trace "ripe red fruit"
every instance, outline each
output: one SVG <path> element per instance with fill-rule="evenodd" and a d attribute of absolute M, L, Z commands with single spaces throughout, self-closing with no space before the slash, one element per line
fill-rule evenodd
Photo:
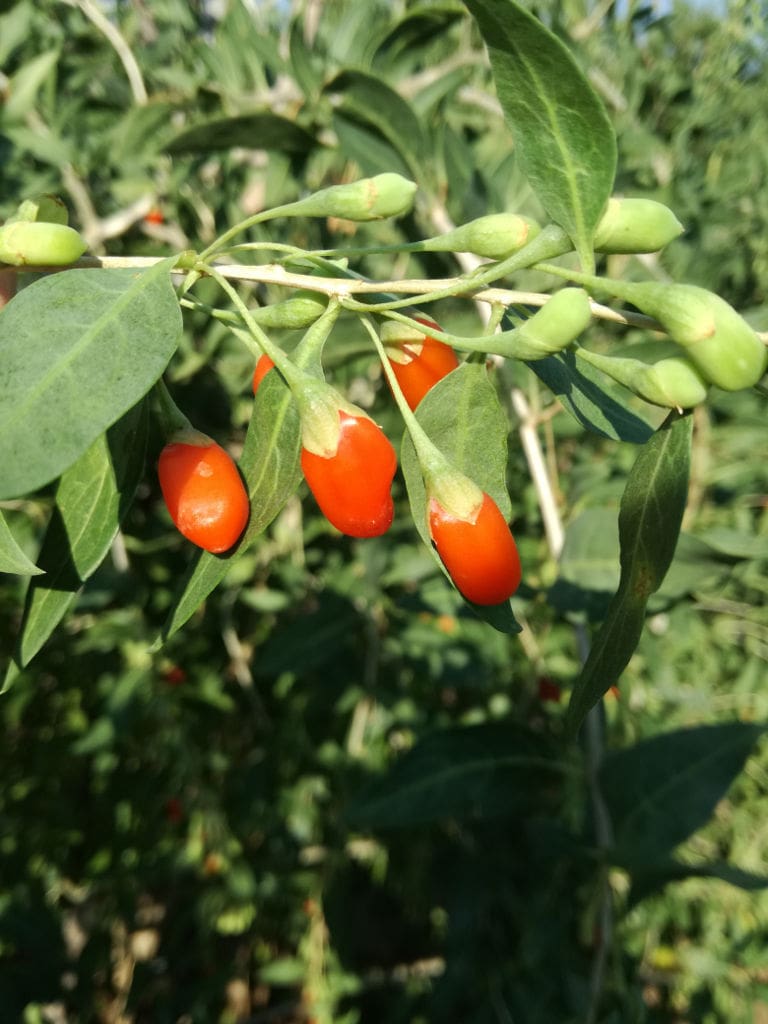
<path fill-rule="evenodd" d="M 254 370 L 252 388 L 255 395 L 261 382 L 269 371 L 275 367 L 274 362 L 265 353 L 260 356 L 257 362 Z"/>
<path fill-rule="evenodd" d="M 409 407 L 413 410 L 435 384 L 458 366 L 459 362 L 454 350 L 448 345 L 429 335 L 425 335 L 419 340 L 404 340 L 400 343 L 387 339 L 387 345 L 391 352 L 397 345 L 398 353 L 392 354 L 391 363 L 392 369 Z M 416 317 L 417 322 L 440 331 L 439 324 L 424 318 Z"/>
<path fill-rule="evenodd" d="M 441 507 L 435 498 L 431 498 L 429 504 L 429 529 L 437 551 L 457 588 L 467 600 L 479 605 L 496 605 L 508 599 L 517 589 L 521 580 L 521 568 L 517 548 L 510 529 L 496 504 L 488 494 L 484 494 L 482 503 L 474 519 L 462 519 L 449 513 Z"/>
<path fill-rule="evenodd" d="M 226 452 L 207 435 L 192 430 L 179 433 L 162 451 L 158 463 L 158 477 L 165 502 L 175 526 L 188 539 L 200 547 L 213 553 L 220 553 L 232 547 L 242 534 L 248 518 L 250 507 L 247 492 L 234 462 Z"/>
<path fill-rule="evenodd" d="M 157 207 L 154 207 L 149 210 L 144 219 L 146 223 L 156 225 L 164 223 L 165 218 L 162 210 Z"/>
<path fill-rule="evenodd" d="M 558 703 L 561 699 L 562 693 L 560 688 L 549 676 L 541 676 L 538 680 L 538 694 L 539 700 L 543 703 Z"/>
<path fill-rule="evenodd" d="M 393 447 L 379 426 L 366 416 L 354 416 L 339 409 L 340 431 L 336 453 L 327 459 L 303 447 L 301 455 L 302 469 L 308 485 L 323 513 L 332 525 L 345 534 L 356 537 L 370 537 L 382 535 L 392 524 L 394 509 L 390 490 L 396 467 L 396 455 Z"/>
<path fill-rule="evenodd" d="M 181 801 L 175 797 L 169 797 L 165 803 L 165 815 L 167 820 L 174 824 L 178 823 L 184 818 L 184 810 Z"/>

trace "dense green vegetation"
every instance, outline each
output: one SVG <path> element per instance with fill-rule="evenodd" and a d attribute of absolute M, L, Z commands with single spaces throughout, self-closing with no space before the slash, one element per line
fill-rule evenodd
<path fill-rule="evenodd" d="M 294 1022 L 385 1024 L 741 1023 L 760 1019 L 766 1004 L 768 762 L 759 738 L 768 716 L 768 496 L 764 391 L 717 392 L 694 411 L 691 481 L 675 562 L 649 607 L 642 639 L 622 676 L 573 743 L 564 728 L 568 693 L 619 581 L 617 509 L 639 447 L 585 430 L 521 361 L 491 371 L 512 424 L 506 474 L 525 579 L 512 604 L 522 634 L 500 633 L 471 613 L 440 571 L 412 525 L 402 476 L 395 478 L 395 525 L 385 537 L 356 541 L 332 531 L 303 485 L 184 624 L 168 626 L 195 554 L 169 522 L 153 469 L 165 438 L 143 406 L 107 440 L 135 453 L 128 469 L 136 494 L 108 554 L 86 581 L 61 579 L 73 602 L 62 623 L 0 698 L 0 1018 L 37 1022 Z M 512 210 L 547 221 L 505 125 L 476 23 L 458 1 L 294 0 L 293 5 L 228 2 L 221 17 L 181 0 L 115 3 L 112 36 L 93 3 L 0 2 L 0 220 L 35 192 L 61 194 L 92 253 L 136 257 L 200 250 L 242 217 L 337 182 L 394 170 L 420 185 L 413 213 L 397 222 L 285 219 L 251 229 L 250 241 L 332 249 L 414 242 L 488 212 Z M 671 206 L 687 230 L 659 255 L 601 257 L 600 271 L 632 280 L 683 280 L 717 291 L 761 330 L 768 330 L 768 131 L 765 12 L 757 2 L 733 3 L 724 17 L 682 6 L 662 15 L 634 4 L 618 8 L 569 2 L 540 4 L 534 11 L 568 46 L 606 106 L 619 143 L 615 193 L 652 198 Z M 253 357 L 225 325 L 200 308 L 184 311 L 184 336 L 165 376 L 175 400 L 195 425 L 239 453 L 252 412 Z M 403 426 L 358 318 L 343 314 L 324 352 L 328 377 L 399 440 Z M 561 556 L 548 538 L 510 392 L 515 387 L 531 416 L 565 533 Z M 373 279 L 452 277 L 465 269 L 452 254 L 367 254 L 353 268 Z M 50 485 L 1 505 L 13 537 L 36 562 L 57 493 Z M 3 673 L 16 647 L 28 578 L 3 574 L 0 592 Z M 475 305 L 452 297 L 429 311 L 457 336 L 481 331 Z M 249 304 L 286 298 L 284 288 L 243 286 Z M 551 287 L 540 271 L 524 271 L 511 284 L 527 291 Z M 223 301 L 213 281 L 203 281 L 194 294 L 214 306 Z M 617 340 L 602 322 L 591 329 L 598 344 Z M 273 332 L 291 350 L 300 332 Z M 627 397 L 637 415 L 663 418 Z"/>

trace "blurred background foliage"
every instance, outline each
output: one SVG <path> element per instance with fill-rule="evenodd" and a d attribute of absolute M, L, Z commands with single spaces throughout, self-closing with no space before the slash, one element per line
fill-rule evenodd
<path fill-rule="evenodd" d="M 583 433 L 522 365 L 496 370 L 503 395 L 511 381 L 527 390 L 568 531 L 560 565 L 548 553 L 536 497 L 512 424 L 508 477 L 526 582 L 514 604 L 525 633 L 505 638 L 469 615 L 418 541 L 396 482 L 397 522 L 387 537 L 362 543 L 336 536 L 301 490 L 187 625 L 160 650 L 154 643 L 192 555 L 163 510 L 152 466 L 163 439 L 151 436 L 144 481 L 110 557 L 85 586 L 65 624 L 0 702 L 0 1004 L 3 1020 L 26 1022 L 318 1022 L 507 1024 L 764 1021 L 768 1018 L 768 898 L 727 866 L 767 875 L 768 763 L 764 754 L 686 779 L 691 803 L 712 790 L 712 820 L 675 851 L 678 865 L 656 880 L 603 863 L 591 801 L 593 745 L 573 750 L 561 741 L 564 696 L 579 667 L 579 640 L 601 616 L 617 580 L 616 509 L 635 449 Z M 416 240 L 486 212 L 511 209 L 542 215 L 516 164 L 476 28 L 456 0 L 295 0 L 291 3 L 0 0 L 0 219 L 36 191 L 61 193 L 94 252 L 156 255 L 204 245 L 242 216 L 331 183 L 392 169 L 419 181 L 414 215 L 394 225 L 286 221 L 252 232 L 252 239 L 313 246 Z M 718 9 L 546 0 L 533 11 L 568 42 L 610 111 L 619 141 L 618 193 L 657 198 L 674 208 L 687 231 L 659 257 L 610 257 L 603 268 L 615 276 L 684 279 L 717 291 L 768 329 L 768 130 L 765 5 L 746 0 Z M 696 412 L 693 480 L 678 558 L 653 605 L 641 645 L 604 709 L 606 746 L 617 751 L 679 728 L 768 721 L 768 499 L 764 395 L 718 395 Z M 252 359 L 222 325 L 196 312 L 167 377 L 177 401 L 198 427 L 237 449 L 250 416 Z M 371 352 L 351 319 L 342 321 L 327 349 L 330 376 L 397 438 L 401 430 Z M 457 756 L 451 730 L 474 724 L 491 757 L 481 792 L 497 794 L 495 806 L 475 806 L 467 773 L 419 796 L 418 781 Z M 459 269 L 450 255 L 364 258 L 355 269 L 372 276 L 449 276 Z M 3 506 L 17 540 L 33 558 L 50 511 L 51 492 Z M 1 649 L 12 651 L 25 583 L 5 576 L 0 589 Z M 435 311 L 458 334 L 478 327 L 472 306 L 453 301 Z M 526 764 L 506 770 L 492 752 L 518 735 Z M 720 877 L 664 882 L 716 862 Z M 283 298 L 279 289 L 260 289 L 249 301 Z"/>

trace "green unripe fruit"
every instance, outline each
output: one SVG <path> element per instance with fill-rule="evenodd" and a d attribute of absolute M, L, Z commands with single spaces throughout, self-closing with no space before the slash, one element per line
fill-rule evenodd
<path fill-rule="evenodd" d="M 679 348 L 672 343 L 662 343 L 657 352 L 665 351 L 670 354 L 654 357 L 650 348 L 636 354 L 641 358 L 624 357 L 595 353 L 583 348 L 577 350 L 578 356 L 647 402 L 667 408 L 689 408 L 703 402 L 707 393 L 707 384 L 690 360 L 679 353 Z M 628 347 L 628 351 L 644 349 L 642 344 Z"/>
<path fill-rule="evenodd" d="M 503 351 L 503 347 L 492 349 L 500 354 L 529 361 L 545 358 L 566 348 L 586 329 L 591 319 L 591 311 L 588 294 L 581 288 L 566 287 L 554 293 L 542 308 L 513 331 L 502 333 L 499 337 L 509 336 L 508 352 Z"/>
<path fill-rule="evenodd" d="M 66 205 L 59 197 L 51 194 L 42 194 L 25 200 L 20 204 L 15 213 L 7 220 L 7 224 L 21 221 L 30 222 L 41 222 L 65 225 L 68 223 L 68 213 Z"/>
<path fill-rule="evenodd" d="M 409 212 L 412 208 L 417 185 L 398 174 L 389 172 L 347 184 L 328 187 L 295 204 L 293 213 L 308 216 L 337 217 L 362 222 L 401 216 Z"/>
<path fill-rule="evenodd" d="M 697 286 L 684 284 L 662 284 L 654 282 L 630 283 L 615 281 L 603 281 L 599 284 L 613 294 L 632 303 L 643 312 L 657 319 L 674 341 L 685 349 L 687 356 L 704 378 L 724 390 L 735 391 L 753 386 L 762 378 L 768 364 L 768 351 L 749 324 L 726 302 L 715 294 Z"/>
<path fill-rule="evenodd" d="M 605 212 L 596 229 L 593 244 L 596 252 L 615 254 L 649 253 L 658 251 L 681 234 L 684 228 L 672 211 L 666 206 L 653 200 L 638 198 L 610 198 Z"/>
<path fill-rule="evenodd" d="M 425 251 L 441 251 L 468 252 L 494 260 L 503 259 L 520 249 L 540 232 L 540 225 L 532 219 L 512 213 L 501 213 L 482 216 L 441 235 L 424 241 L 418 246 Z"/>
<path fill-rule="evenodd" d="M 296 294 L 287 300 L 251 310 L 251 315 L 255 322 L 265 328 L 296 330 L 306 328 L 317 320 L 326 311 L 327 303 L 318 298 Z"/>
<path fill-rule="evenodd" d="M 16 266 L 66 266 L 76 261 L 85 252 L 87 245 L 77 231 L 65 225 L 42 222 L 20 221 L 8 224 L 0 228 L 0 263 Z"/>

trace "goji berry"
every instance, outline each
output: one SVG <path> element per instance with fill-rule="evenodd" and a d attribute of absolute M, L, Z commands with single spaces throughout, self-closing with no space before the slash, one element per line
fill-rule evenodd
<path fill-rule="evenodd" d="M 382 535 L 393 522 L 394 508 L 390 490 L 396 467 L 396 457 L 394 449 L 380 427 L 365 415 L 354 416 L 339 409 L 340 430 L 336 452 L 327 458 L 303 448 L 301 455 L 302 469 L 308 485 L 323 513 L 332 525 L 345 534 L 356 537 L 370 537 Z"/>
<path fill-rule="evenodd" d="M 206 435 L 196 431 L 182 431 L 163 448 L 158 463 L 158 476 L 163 496 L 170 515 L 177 529 L 188 539 L 200 547 L 213 553 L 220 553 L 232 547 L 242 533 L 249 515 L 249 499 L 242 480 L 234 462 L 224 449 Z"/>
<path fill-rule="evenodd" d="M 521 579 L 521 569 L 518 551 L 510 529 L 496 504 L 488 494 L 484 492 L 482 503 L 474 518 L 464 519 L 447 512 L 433 496 L 429 503 L 429 530 L 437 551 L 457 588 L 464 597 L 475 604 L 488 606 L 498 604 L 506 600 L 516 591 Z"/>
<path fill-rule="evenodd" d="M 152 207 L 147 213 L 144 218 L 144 219 L 147 224 L 158 225 L 164 223 L 165 218 L 161 209 L 157 207 Z"/>
<path fill-rule="evenodd" d="M 385 341 L 391 357 L 391 365 L 396 379 L 410 408 L 414 410 L 430 389 L 441 379 L 458 367 L 459 362 L 455 352 L 450 346 L 429 335 L 422 335 L 419 340 L 406 339 L 399 342 L 390 334 Z M 416 320 L 423 325 L 439 331 L 439 325 L 433 321 L 417 317 Z"/>
<path fill-rule="evenodd" d="M 252 386 L 254 395 L 255 395 L 261 382 L 270 370 L 274 368 L 275 364 L 264 352 L 258 360 L 254 370 Z"/>

